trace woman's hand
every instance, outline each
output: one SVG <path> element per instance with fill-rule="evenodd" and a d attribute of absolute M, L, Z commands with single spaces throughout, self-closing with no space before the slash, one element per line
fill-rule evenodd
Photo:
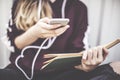
<path fill-rule="evenodd" d="M 69 25 L 63 26 L 65 27 L 59 27 L 62 25 L 58 24 L 53 25 L 47 24 L 51 21 L 50 20 L 49 18 L 42 18 L 44 19 L 40 19 L 33 27 L 30 28 L 32 29 L 30 29 L 33 35 L 38 38 L 46 38 L 55 37 L 60 35 L 64 33 L 69 27 Z"/>
<path fill-rule="evenodd" d="M 67 25 L 60 28 L 61 25 L 60 24 L 54 25 L 52 25 L 48 24 L 50 20 L 49 18 L 45 18 L 41 19 L 33 26 L 27 30 L 27 31 L 20 35 L 16 37 L 14 41 L 15 41 L 15 44 L 18 49 L 21 49 L 28 45 L 33 43 L 34 42 L 39 38 L 48 38 L 58 36 L 62 34 L 67 30 L 69 26 Z"/>
<path fill-rule="evenodd" d="M 82 60 L 81 61 L 81 65 L 75 66 L 76 69 L 79 69 L 87 72 L 93 70 L 94 69 L 100 64 L 104 61 L 108 53 L 107 49 L 103 47 L 99 47 L 101 46 L 97 47 L 96 47 L 92 49 L 84 51 L 83 54 Z"/>

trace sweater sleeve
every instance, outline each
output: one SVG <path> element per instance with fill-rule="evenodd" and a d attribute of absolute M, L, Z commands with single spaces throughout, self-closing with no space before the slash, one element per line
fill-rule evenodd
<path fill-rule="evenodd" d="M 18 29 L 17 28 L 15 24 L 12 24 L 11 20 L 10 22 L 9 20 L 8 27 L 6 29 L 7 33 L 6 34 L 2 39 L 3 42 L 9 50 L 13 53 L 19 53 L 20 51 L 16 46 L 14 42 L 15 38 L 21 34 L 23 33 L 23 31 Z"/>
<path fill-rule="evenodd" d="M 69 52 L 79 52 L 85 49 L 84 47 L 85 45 L 83 41 L 83 40 L 85 36 L 85 34 L 87 30 L 88 22 L 88 18 L 87 9 L 86 5 L 81 2 L 77 3 L 79 5 L 75 7 L 77 8 L 76 9 L 74 21 L 75 25 L 74 23 L 74 29 L 72 35 L 69 40 L 70 40 L 68 47 Z"/>

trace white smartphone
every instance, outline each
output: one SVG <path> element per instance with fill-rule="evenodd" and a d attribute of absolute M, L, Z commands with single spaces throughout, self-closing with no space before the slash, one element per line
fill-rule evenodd
<path fill-rule="evenodd" d="M 63 26 L 67 25 L 69 21 L 69 19 L 67 18 L 54 18 L 52 19 L 51 19 L 49 24 L 53 25 L 54 24 L 61 24 Z"/>

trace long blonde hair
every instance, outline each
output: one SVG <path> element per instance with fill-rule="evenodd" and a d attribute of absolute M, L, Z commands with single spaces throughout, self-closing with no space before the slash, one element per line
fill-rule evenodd
<path fill-rule="evenodd" d="M 38 15 L 38 6 L 39 0 L 18 0 L 18 3 L 14 13 L 15 18 L 14 18 L 13 22 L 16 24 L 17 28 L 25 31 L 29 29 L 29 28 L 35 24 L 37 24 L 35 23 L 39 20 Z M 51 18 L 52 16 L 52 11 L 50 6 L 48 2 L 50 0 L 42 0 L 41 10 L 40 17 L 40 18 L 47 17 Z"/>

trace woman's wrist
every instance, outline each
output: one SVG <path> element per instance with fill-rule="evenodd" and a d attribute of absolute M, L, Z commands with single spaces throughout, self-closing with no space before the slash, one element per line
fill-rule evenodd
<path fill-rule="evenodd" d="M 15 38 L 15 44 L 19 50 L 20 49 L 21 49 L 28 45 L 29 45 L 36 41 L 38 38 L 34 33 L 34 31 L 29 29 L 30 30 L 28 30 L 19 36 Z"/>
<path fill-rule="evenodd" d="M 31 38 L 36 39 L 40 38 L 39 37 L 38 38 L 36 29 L 33 29 L 37 26 L 33 26 L 26 32 L 27 36 L 31 36 Z"/>

